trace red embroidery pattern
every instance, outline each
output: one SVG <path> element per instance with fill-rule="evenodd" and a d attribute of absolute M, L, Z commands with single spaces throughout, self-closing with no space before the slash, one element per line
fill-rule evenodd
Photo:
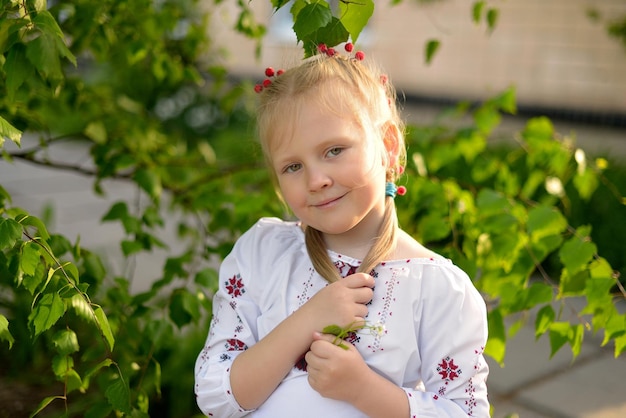
<path fill-rule="evenodd" d="M 244 294 L 245 290 L 244 285 L 239 274 L 236 274 L 225 282 L 225 288 L 230 296 L 234 297 L 238 297 Z"/>
<path fill-rule="evenodd" d="M 339 272 L 341 276 L 345 278 L 347 276 L 356 273 L 358 266 L 353 266 L 345 262 L 341 261 L 337 261 L 334 263 Z"/>
<path fill-rule="evenodd" d="M 225 348 L 229 351 L 240 351 L 245 350 L 248 348 L 246 344 L 242 341 L 238 339 L 234 338 L 232 338 L 227 340 L 225 344 Z"/>
<path fill-rule="evenodd" d="M 452 381 L 458 377 L 462 372 L 457 365 L 454 364 L 454 360 L 449 357 L 445 357 L 439 365 L 438 363 L 437 371 L 441 376 L 442 379 L 446 381 Z"/>

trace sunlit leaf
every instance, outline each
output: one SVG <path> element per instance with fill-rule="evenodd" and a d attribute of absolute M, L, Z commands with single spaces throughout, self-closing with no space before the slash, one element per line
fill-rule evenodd
<path fill-rule="evenodd" d="M 53 343 L 55 346 L 58 353 L 63 356 L 71 354 L 80 350 L 78 342 L 77 336 L 75 332 L 69 329 L 65 329 L 60 331 L 55 335 L 53 339 Z"/>
<path fill-rule="evenodd" d="M 488 341 L 485 350 L 485 354 L 493 358 L 498 364 L 503 365 L 506 351 L 506 332 L 503 318 L 501 313 L 497 308 L 488 313 L 488 327 L 489 331 L 488 336 Z"/>
<path fill-rule="evenodd" d="M 65 305 L 61 297 L 56 292 L 44 294 L 35 306 L 29 317 L 29 321 L 33 327 L 33 335 L 36 336 L 49 329 L 62 317 L 65 312 Z"/>
<path fill-rule="evenodd" d="M 562 233 L 567 227 L 567 221 L 561 212 L 552 207 L 544 205 L 540 205 L 530 209 L 528 212 L 527 228 L 530 236 L 535 241 L 548 236 Z"/>
<path fill-rule="evenodd" d="M 595 244 L 589 240 L 587 236 L 583 236 L 575 235 L 564 243 L 559 252 L 559 256 L 561 261 L 569 272 L 573 274 L 579 271 L 589 263 L 597 251 L 597 248 Z"/>
<path fill-rule="evenodd" d="M 535 321 L 535 337 L 538 338 L 548 331 L 556 316 L 554 310 L 550 305 L 546 305 L 538 311 Z"/>
<path fill-rule="evenodd" d="M 11 349 L 15 341 L 14 338 L 9 330 L 9 322 L 5 316 L 1 314 L 0 315 L 0 340 L 6 341 L 9 345 L 9 349 Z"/>
<path fill-rule="evenodd" d="M 115 340 L 112 333 L 108 319 L 105 314 L 101 307 L 95 307 L 94 312 L 100 331 L 105 339 L 108 345 L 109 350 L 112 351 L 114 346 Z"/>
<path fill-rule="evenodd" d="M 360 34 L 367 24 L 374 12 L 374 0 L 360 0 L 357 2 L 339 2 L 339 12 L 340 20 L 343 25 L 350 34 L 352 42 L 356 43 Z"/>
<path fill-rule="evenodd" d="M 553 322 L 549 327 L 549 332 L 551 352 L 550 357 L 552 358 L 559 350 L 564 345 L 570 341 L 571 325 L 567 322 Z"/>

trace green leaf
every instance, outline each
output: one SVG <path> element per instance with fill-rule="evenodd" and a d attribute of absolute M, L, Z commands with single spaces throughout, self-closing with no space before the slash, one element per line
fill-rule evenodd
<path fill-rule="evenodd" d="M 13 247 L 16 241 L 21 238 L 23 230 L 21 225 L 13 219 L 6 219 L 0 218 L 0 250 Z"/>
<path fill-rule="evenodd" d="M 144 246 L 141 242 L 135 241 L 124 240 L 121 244 L 122 251 L 125 257 L 127 257 L 131 255 L 139 252 L 143 250 Z"/>
<path fill-rule="evenodd" d="M 525 128 L 522 133 L 523 138 L 530 143 L 540 141 L 549 141 L 553 138 L 554 134 L 554 127 L 550 119 L 546 117 L 538 117 L 534 118 L 531 118 L 527 123 Z"/>
<path fill-rule="evenodd" d="M 4 315 L 0 314 L 0 340 L 7 341 L 9 345 L 9 349 L 11 349 L 15 341 L 14 338 L 10 332 L 8 327 L 9 323 L 7 319 Z"/>
<path fill-rule="evenodd" d="M 161 178 L 155 170 L 144 169 L 140 169 L 134 174 L 133 179 L 151 198 L 155 199 L 159 197 L 162 191 Z"/>
<path fill-rule="evenodd" d="M 67 47 L 64 41 L 64 35 L 58 24 L 50 12 L 46 10 L 43 10 L 38 12 L 36 17 L 32 20 L 36 26 L 45 36 L 49 36 L 54 42 L 55 52 L 60 56 L 66 58 L 75 66 L 78 64 L 75 57 Z"/>
<path fill-rule="evenodd" d="M 332 324 L 334 325 L 329 325 L 323 328 L 322 333 L 337 336 L 342 335 L 344 331 L 343 328 L 338 325 Z"/>
<path fill-rule="evenodd" d="M 57 351 L 61 356 L 65 356 L 79 351 L 80 347 L 79 346 L 77 337 L 75 332 L 69 329 L 65 329 L 60 331 L 54 336 L 53 341 Z"/>
<path fill-rule="evenodd" d="M 43 332 L 49 329 L 62 317 L 65 312 L 65 305 L 61 297 L 56 292 L 44 294 L 29 316 L 29 323 L 32 324 L 35 338 Z"/>
<path fill-rule="evenodd" d="M 20 269 L 26 274 L 30 276 L 34 276 L 36 269 L 40 262 L 40 247 L 36 243 L 30 242 L 25 242 L 21 249 L 20 264 Z"/>
<path fill-rule="evenodd" d="M 615 358 L 617 358 L 625 352 L 626 352 L 626 335 L 621 336 L 615 339 L 615 347 L 614 354 Z"/>
<path fill-rule="evenodd" d="M 500 124 L 502 118 L 500 114 L 497 109 L 490 105 L 487 104 L 482 106 L 475 111 L 473 115 L 476 126 L 480 131 L 482 133 L 486 135 L 492 132 L 494 128 Z"/>
<path fill-rule="evenodd" d="M 275 11 L 276 11 L 284 6 L 289 3 L 290 0 L 271 0 L 272 5 Z"/>
<path fill-rule="evenodd" d="M 200 316 L 200 312 L 198 300 L 195 296 L 190 293 L 185 289 L 177 289 L 172 294 L 169 306 L 169 311 L 170 317 L 175 324 L 180 328 L 189 323 L 194 319 L 198 319 Z"/>
<path fill-rule="evenodd" d="M 320 1 L 307 4 L 307 5 L 300 9 L 298 13 L 294 18 L 294 22 L 293 29 L 299 41 L 303 41 L 306 37 L 319 29 L 324 27 L 331 22 L 333 16 L 328 4 Z"/>
<path fill-rule="evenodd" d="M 437 213 L 431 213 L 419 219 L 418 227 L 421 237 L 424 242 L 431 242 L 438 241 L 447 237 L 451 232 L 450 223 L 447 218 L 442 217 Z"/>
<path fill-rule="evenodd" d="M 0 115 L 0 148 L 2 148 L 4 144 L 4 137 L 9 139 L 19 146 L 21 145 L 20 140 L 21 142 L 22 132 L 14 127 L 6 120 Z"/>
<path fill-rule="evenodd" d="M 576 358 L 580 353 L 582 346 L 584 335 L 584 326 L 581 324 L 571 326 L 571 331 L 569 341 L 571 346 L 573 357 Z"/>
<path fill-rule="evenodd" d="M 594 171 L 588 168 L 582 173 L 578 173 L 574 176 L 573 183 L 577 190 L 583 200 L 589 200 L 595 191 L 598 187 L 599 183 L 598 177 Z"/>
<path fill-rule="evenodd" d="M 499 13 L 498 9 L 490 8 L 487 12 L 486 18 L 488 26 L 489 32 L 491 32 L 494 30 L 498 19 Z"/>
<path fill-rule="evenodd" d="M 503 365 L 506 351 L 506 332 L 503 317 L 499 309 L 497 308 L 488 313 L 488 323 L 489 335 L 487 344 L 485 349 L 485 353 L 493 358 L 498 364 Z"/>
<path fill-rule="evenodd" d="M 549 327 L 549 331 L 551 351 L 550 358 L 551 358 L 557 353 L 560 348 L 570 340 L 571 326 L 568 322 L 553 322 Z"/>
<path fill-rule="evenodd" d="M 494 106 L 500 110 L 506 112 L 510 114 L 516 114 L 517 110 L 516 99 L 516 87 L 510 87 L 499 95 L 489 100 L 488 103 Z"/>
<path fill-rule="evenodd" d="M 559 251 L 559 256 L 561 261 L 570 274 L 574 274 L 586 267 L 596 253 L 597 249 L 596 245 L 590 241 L 587 235 L 583 235 L 577 234 L 565 242 Z"/>
<path fill-rule="evenodd" d="M 39 404 L 36 409 L 32 412 L 30 416 L 31 418 L 36 416 L 55 400 L 57 399 L 62 400 L 66 398 L 63 396 L 51 396 L 43 399 Z"/>
<path fill-rule="evenodd" d="M 49 239 L 50 237 L 46 227 L 42 221 L 38 218 L 30 215 L 20 215 L 16 217 L 16 221 L 23 225 L 27 225 L 36 228 L 38 232 L 38 236 L 45 240 Z"/>
<path fill-rule="evenodd" d="M 546 305 L 538 311 L 535 321 L 535 336 L 537 339 L 546 332 L 548 331 L 556 316 L 554 310 L 550 305 Z"/>
<path fill-rule="evenodd" d="M 6 82 L 7 98 L 10 102 L 14 100 L 16 92 L 25 81 L 34 74 L 33 69 L 26 56 L 26 49 L 23 44 L 17 44 L 10 49 L 3 67 L 6 73 Z"/>
<path fill-rule="evenodd" d="M 109 350 L 112 351 L 115 343 L 115 340 L 107 317 L 102 308 L 98 306 L 94 310 L 94 314 L 100 331 L 108 345 Z"/>
<path fill-rule="evenodd" d="M 482 1 L 475 1 L 472 7 L 472 19 L 475 24 L 479 23 L 481 19 L 483 9 L 485 5 L 485 2 L 481 0 Z"/>
<path fill-rule="evenodd" d="M 540 205 L 533 208 L 528 211 L 527 229 L 532 240 L 536 242 L 545 237 L 562 233 L 567 228 L 568 224 L 566 219 L 559 211 L 552 207 L 544 205 Z"/>
<path fill-rule="evenodd" d="M 484 188 L 479 191 L 476 201 L 478 212 L 485 216 L 495 213 L 499 213 L 508 210 L 510 206 L 509 200 L 502 194 L 491 189 Z"/>
<path fill-rule="evenodd" d="M 213 289 L 215 288 L 218 282 L 218 274 L 215 269 L 211 268 L 206 268 L 201 270 L 195 275 L 194 279 L 194 283 L 195 283 L 206 288 Z"/>
<path fill-rule="evenodd" d="M 360 0 L 357 2 L 339 2 L 339 12 L 340 20 L 344 27 L 348 31 L 353 42 L 356 43 L 360 34 L 367 24 L 372 15 L 373 15 L 375 6 L 373 0 Z"/>
<path fill-rule="evenodd" d="M 126 218 L 129 214 L 127 204 L 124 202 L 116 202 L 103 217 L 101 220 L 104 222 L 107 221 L 118 220 L 122 220 Z"/>
<path fill-rule="evenodd" d="M 436 39 L 431 39 L 426 42 L 425 51 L 425 62 L 426 64 L 430 64 L 435 54 L 438 50 L 440 46 L 440 41 Z"/>
<path fill-rule="evenodd" d="M 113 407 L 116 410 L 128 414 L 131 412 L 130 399 L 130 391 L 128 387 L 124 381 L 120 377 L 111 384 L 106 388 L 105 395 L 108 401 Z"/>

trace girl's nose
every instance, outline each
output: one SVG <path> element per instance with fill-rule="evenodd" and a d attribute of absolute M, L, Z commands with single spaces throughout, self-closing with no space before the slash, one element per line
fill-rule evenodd
<path fill-rule="evenodd" d="M 332 180 L 324 171 L 320 170 L 309 170 L 307 174 L 308 174 L 308 179 L 307 177 L 309 191 L 313 192 L 318 191 L 328 187 L 332 184 Z"/>

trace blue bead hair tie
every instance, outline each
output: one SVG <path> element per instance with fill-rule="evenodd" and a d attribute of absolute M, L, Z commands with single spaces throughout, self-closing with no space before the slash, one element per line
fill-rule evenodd
<path fill-rule="evenodd" d="M 387 196 L 391 196 L 389 197 L 395 198 L 397 193 L 397 186 L 392 182 L 388 182 L 386 183 L 385 194 Z"/>

